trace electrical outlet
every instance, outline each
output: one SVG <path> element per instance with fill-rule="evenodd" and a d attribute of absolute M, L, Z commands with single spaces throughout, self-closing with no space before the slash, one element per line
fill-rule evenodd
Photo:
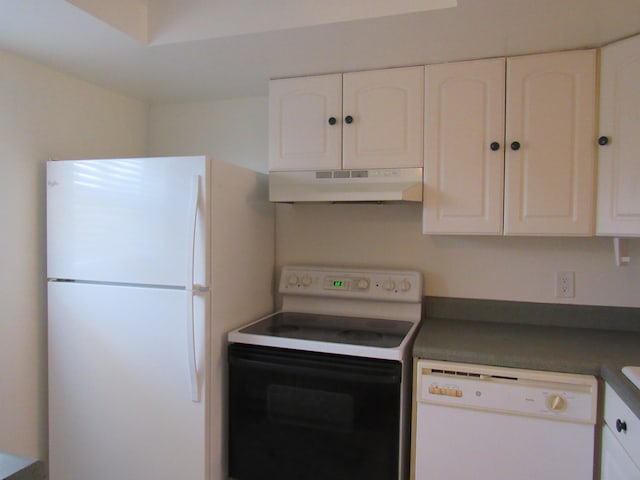
<path fill-rule="evenodd" d="M 574 282 L 575 276 L 574 272 L 556 272 L 555 277 L 555 298 L 574 298 Z"/>

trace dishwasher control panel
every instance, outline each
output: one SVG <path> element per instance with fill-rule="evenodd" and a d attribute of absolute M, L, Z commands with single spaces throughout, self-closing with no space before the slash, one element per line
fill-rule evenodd
<path fill-rule="evenodd" d="M 597 391 L 597 383 L 594 376 L 505 368 L 422 360 L 418 362 L 416 401 L 453 407 L 545 418 L 580 423 L 595 423 Z"/>
<path fill-rule="evenodd" d="M 428 390 L 429 394 L 438 395 L 443 395 L 455 397 L 462 397 L 462 390 L 454 386 L 454 388 L 440 387 L 438 383 L 434 381 L 434 384 L 430 386 Z"/>

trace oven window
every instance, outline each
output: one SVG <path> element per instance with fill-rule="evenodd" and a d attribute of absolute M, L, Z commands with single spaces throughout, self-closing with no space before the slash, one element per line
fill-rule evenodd
<path fill-rule="evenodd" d="M 324 429 L 345 432 L 353 432 L 354 407 L 353 396 L 349 394 L 333 392 L 287 385 L 271 384 L 267 386 L 267 417 L 271 423 L 277 423 L 295 425 L 315 429 Z"/>
<path fill-rule="evenodd" d="M 229 475 L 236 480 L 316 480 L 398 480 L 399 459 L 401 363 L 394 361 L 362 358 L 234 344 L 229 346 Z"/>

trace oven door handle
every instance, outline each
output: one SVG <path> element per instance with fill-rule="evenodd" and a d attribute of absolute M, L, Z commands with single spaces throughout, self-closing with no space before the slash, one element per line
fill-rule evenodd
<path fill-rule="evenodd" d="M 235 367 L 246 367 L 254 369 L 268 370 L 272 372 L 291 374 L 302 374 L 308 376 L 312 376 L 350 381 L 362 383 L 391 384 L 401 384 L 401 374 L 400 365 L 388 365 L 394 368 L 380 368 L 376 366 L 361 366 L 330 364 L 328 366 L 323 363 L 311 361 L 307 359 L 301 360 L 295 360 L 296 364 L 291 363 L 285 364 L 263 360 L 258 360 L 229 356 L 229 364 Z"/>

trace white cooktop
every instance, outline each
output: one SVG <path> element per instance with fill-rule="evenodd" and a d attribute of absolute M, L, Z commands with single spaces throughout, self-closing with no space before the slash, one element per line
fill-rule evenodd
<path fill-rule="evenodd" d="M 623 373 L 636 387 L 640 389 L 640 366 L 627 366 L 622 368 Z"/>
<path fill-rule="evenodd" d="M 282 310 L 228 333 L 229 342 L 383 359 L 405 361 L 410 355 L 410 345 L 420 323 L 423 291 L 422 274 L 417 271 L 305 266 L 283 266 L 278 291 L 282 296 Z"/>

